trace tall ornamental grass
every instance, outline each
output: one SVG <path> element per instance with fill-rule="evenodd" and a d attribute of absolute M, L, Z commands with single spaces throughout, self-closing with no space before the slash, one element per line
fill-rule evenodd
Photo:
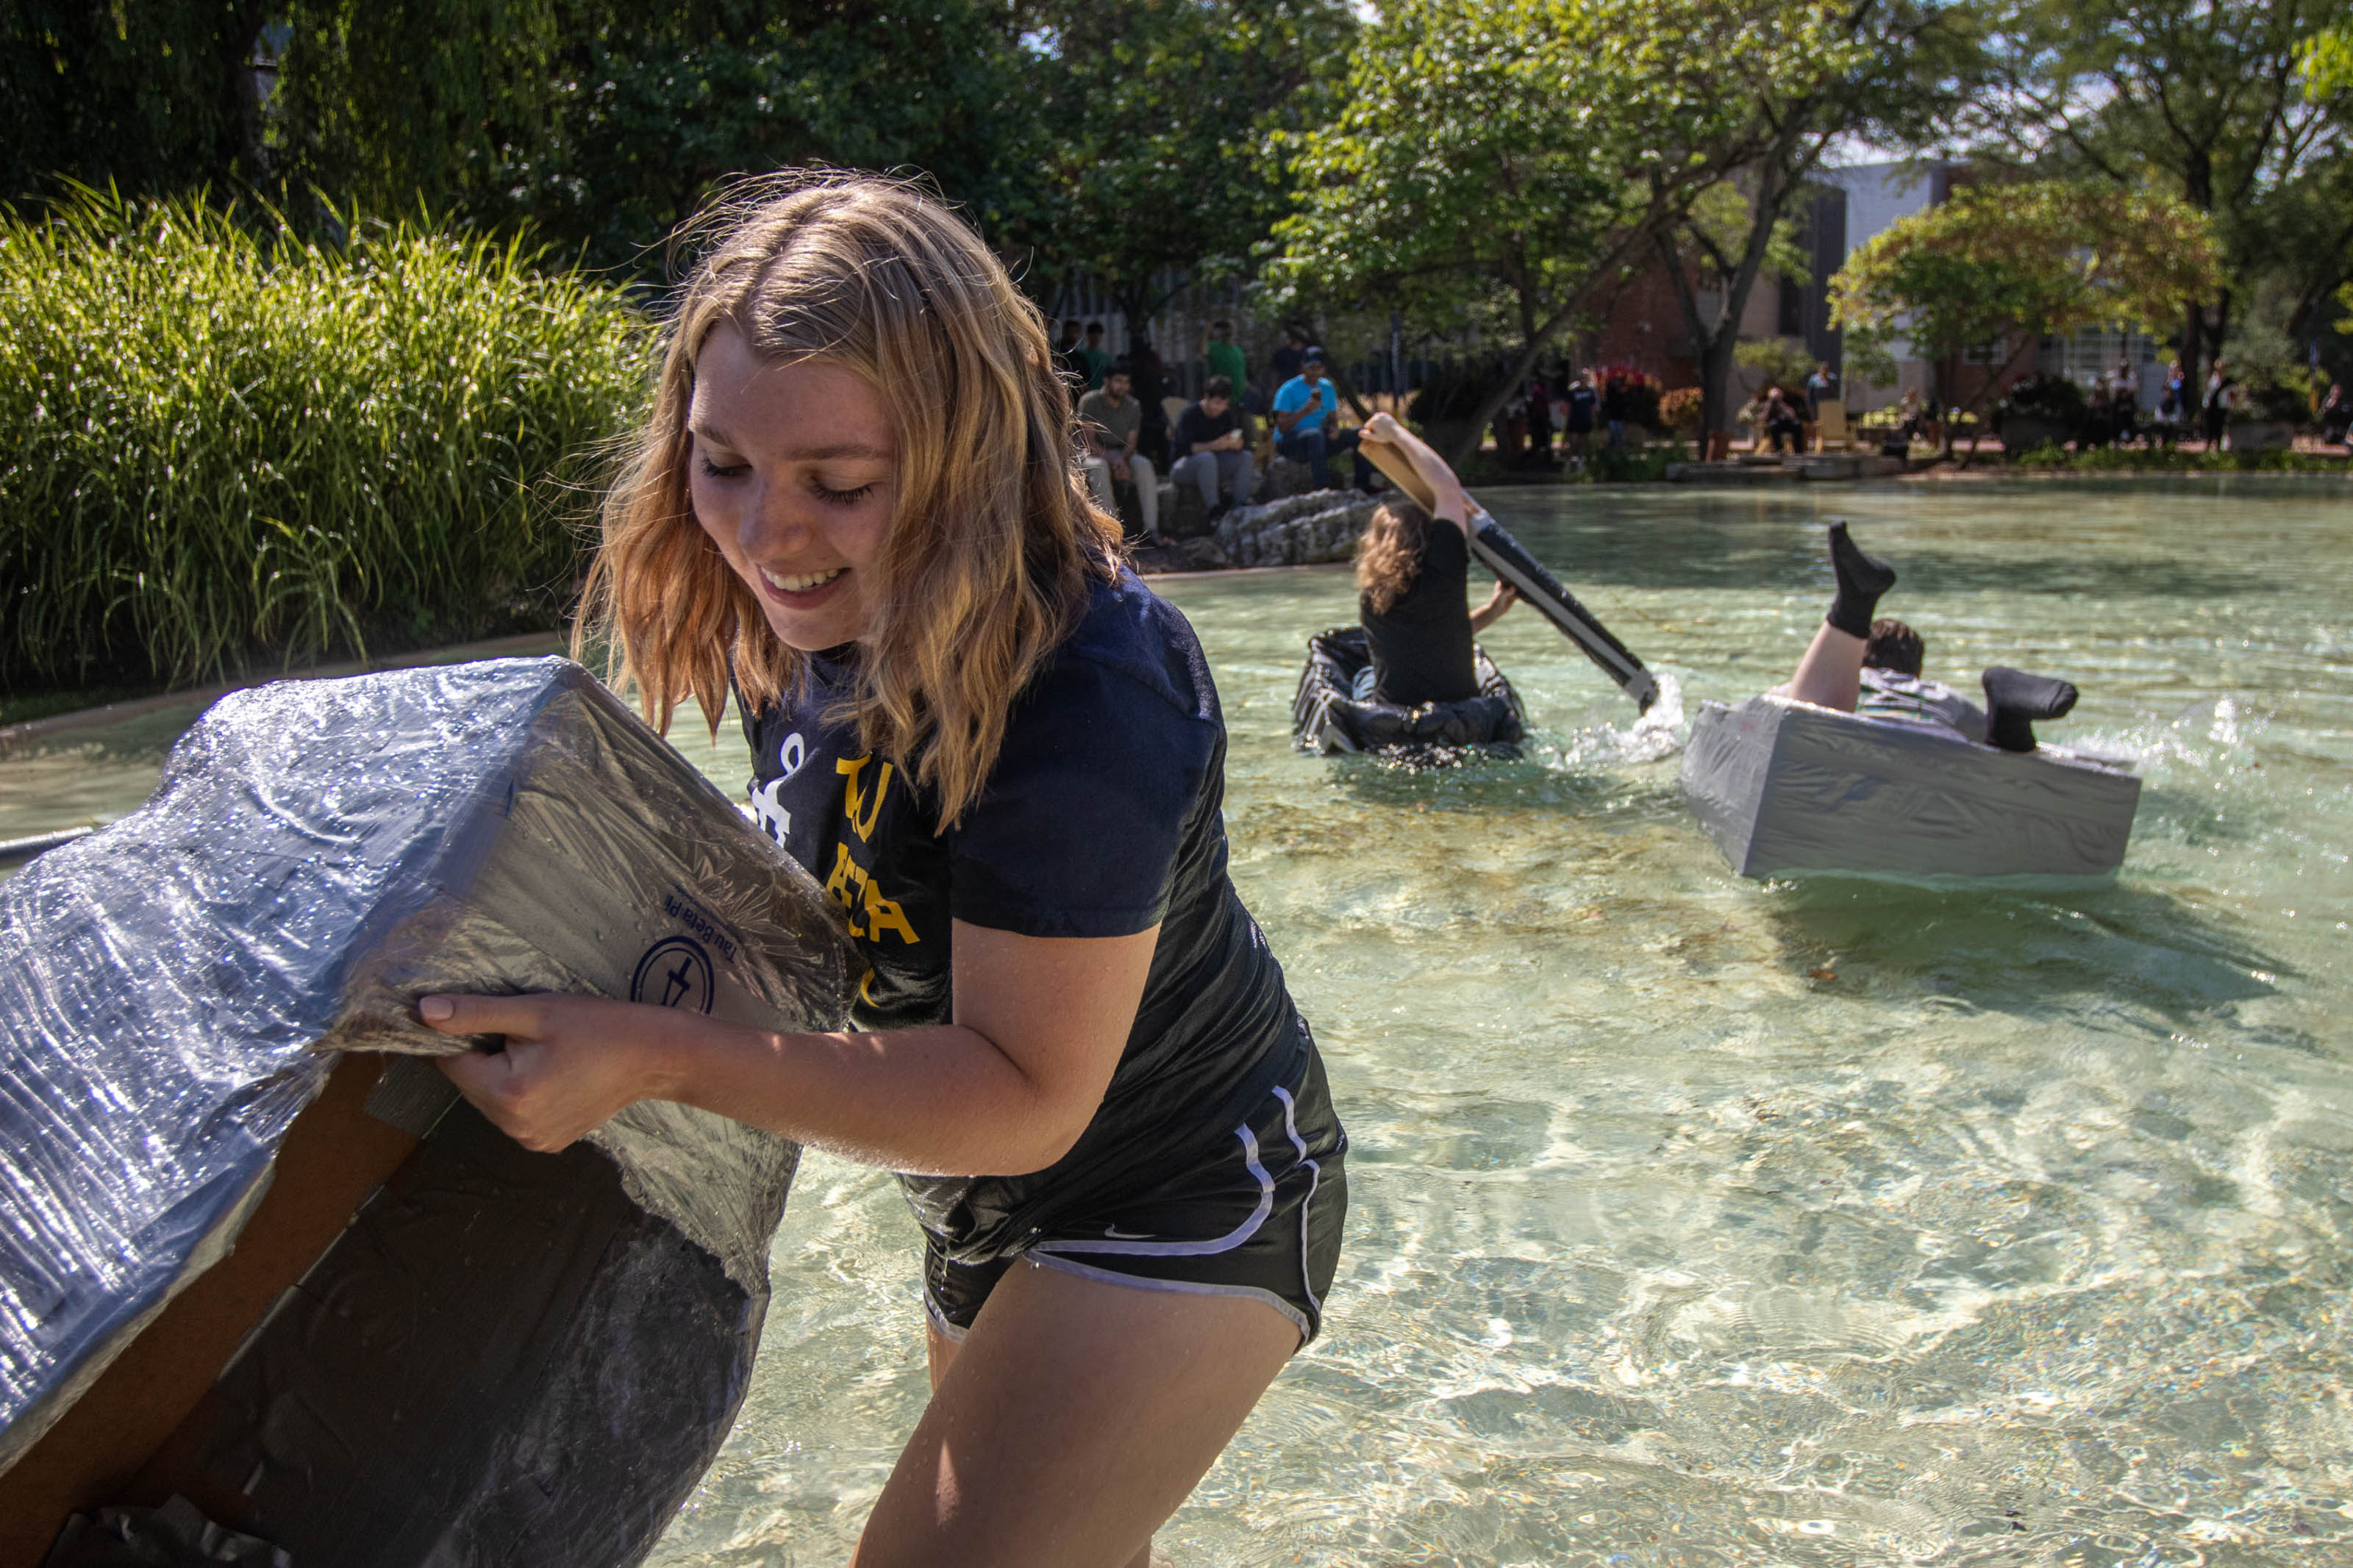
<path fill-rule="evenodd" d="M 356 226 L 349 243 L 327 247 L 185 201 L 148 204 L 90 193 L 39 221 L 0 217 L 0 688 L 20 690 L 105 679 L 189 681 L 257 663 L 480 636 L 559 620 L 577 574 L 580 521 L 609 442 L 641 405 L 649 343 L 646 322 L 616 290 L 540 267 L 532 249 L 402 226 Z"/>

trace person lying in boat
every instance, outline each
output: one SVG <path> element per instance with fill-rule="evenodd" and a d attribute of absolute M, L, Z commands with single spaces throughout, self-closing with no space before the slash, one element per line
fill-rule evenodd
<path fill-rule="evenodd" d="M 1429 446 L 1385 412 L 1376 414 L 1361 430 L 1362 442 L 1390 444 L 1404 455 L 1431 490 L 1436 505 L 1435 515 L 1402 495 L 1393 494 L 1377 509 L 1359 544 L 1356 561 L 1360 622 L 1366 633 L 1371 663 L 1357 677 L 1359 700 L 1377 700 L 1406 707 L 1467 700 L 1480 693 L 1472 650 L 1472 637 L 1493 624 L 1516 602 L 1516 591 L 1502 581 L 1477 612 L 1467 609 L 1470 524 L 1468 498 L 1452 470 Z"/>
<path fill-rule="evenodd" d="M 1228 739 L 1207 662 L 1187 620 L 1121 563 L 1119 521 L 1092 499 L 1070 447 L 1071 405 L 1041 319 L 976 232 L 913 182 L 828 174 L 732 205 L 675 310 L 654 399 L 607 510 L 581 633 L 605 644 L 659 727 L 691 696 L 712 718 L 732 687 L 745 721 L 764 825 L 841 906 L 866 972 L 845 1034 L 766 1034 L 716 1017 L 584 995 L 427 996 L 419 1014 L 445 1032 L 504 1036 L 504 1050 L 442 1058 L 463 1092 L 528 1147 L 559 1149 L 639 1100 L 690 1103 L 897 1173 L 920 1229 L 932 1399 L 873 1504 L 855 1561 L 886 1564 L 1145 1564 L 1150 1537 L 1208 1470 L 1280 1370 L 1317 1331 L 1343 1240 L 1345 1142 L 1314 1039 L 1230 879 L 1220 810 Z"/>
<path fill-rule="evenodd" d="M 1874 617 L 1877 601 L 1896 581 L 1895 570 L 1854 545 L 1843 520 L 1829 525 L 1828 542 L 1837 584 L 1833 603 L 1782 694 L 1814 705 L 1891 721 L 1940 724 L 1973 742 L 2013 752 L 2032 752 L 2036 746 L 2031 722 L 2062 717 L 2076 704 L 2078 689 L 2069 682 L 2000 666 L 1989 667 L 1980 677 L 1988 705 L 1982 710 L 1943 683 L 1922 679 L 1926 644 L 1920 634 L 1898 619 Z"/>

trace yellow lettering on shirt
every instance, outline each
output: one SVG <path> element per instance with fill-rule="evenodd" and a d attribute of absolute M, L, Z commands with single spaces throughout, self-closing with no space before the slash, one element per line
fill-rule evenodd
<path fill-rule="evenodd" d="M 850 858 L 845 844 L 837 842 L 837 857 L 824 890 L 849 912 L 850 931 L 853 936 L 862 936 L 867 933 L 860 928 L 858 920 L 861 898 L 869 883 L 868 874 Z"/>
<path fill-rule="evenodd" d="M 886 762 L 881 764 L 874 793 L 871 799 L 861 803 L 858 778 L 865 765 L 872 760 L 871 754 L 854 759 L 839 759 L 836 763 L 837 773 L 848 779 L 845 793 L 845 816 L 861 842 L 870 841 L 887 792 L 892 774 L 892 764 Z"/>
<path fill-rule="evenodd" d="M 909 946 L 916 944 L 920 940 L 904 916 L 901 905 L 881 896 L 876 882 L 870 879 L 865 882 L 863 901 L 868 931 L 877 938 L 884 930 L 894 930 Z"/>

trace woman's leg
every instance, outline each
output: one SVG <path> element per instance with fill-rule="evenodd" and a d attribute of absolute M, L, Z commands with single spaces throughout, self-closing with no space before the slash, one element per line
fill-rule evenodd
<path fill-rule="evenodd" d="M 1852 542 L 1842 519 L 1828 525 L 1827 540 L 1837 587 L 1831 605 L 1799 663 L 1788 689 L 1799 700 L 1846 711 L 1854 711 L 1860 694 L 1860 679 L 1877 600 L 1894 584 L 1896 575 L 1891 566 L 1863 552 Z"/>
<path fill-rule="evenodd" d="M 1050 1267 L 1015 1266 L 996 1287 L 960 1347 L 933 1331 L 934 1397 L 870 1517 L 853 1568 L 928 1568 L 940 1563 L 1011 1568 L 1123 1568 L 1147 1563 L 1151 1533 L 1184 1502 L 1299 1344 L 1299 1329 L 1264 1302 L 1246 1297 L 1179 1293 L 1111 1284 Z"/>
<path fill-rule="evenodd" d="M 1788 695 L 1798 700 L 1852 713 L 1857 705 L 1866 641 L 1824 623 L 1819 626 L 1788 688 Z"/>

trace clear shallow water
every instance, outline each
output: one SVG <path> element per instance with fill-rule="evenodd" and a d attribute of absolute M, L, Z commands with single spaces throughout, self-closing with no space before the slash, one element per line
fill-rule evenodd
<path fill-rule="evenodd" d="M 2353 1102 L 2344 960 L 2353 915 L 2353 574 L 2343 545 L 2353 499 L 2333 484 L 1841 487 L 1767 495 L 1497 492 L 1489 504 L 1694 709 L 1784 679 L 1829 597 L 1818 522 L 1838 513 L 1905 574 L 1884 606 L 1927 634 L 1929 670 L 1966 688 L 1989 661 L 2067 676 L 2085 697 L 2047 736 L 2137 757 L 2147 781 L 2132 852 L 2115 888 L 2069 895 L 1970 895 L 1858 883 L 1767 887 L 1735 879 L 1679 805 L 1672 706 L 1641 727 L 1597 670 L 1525 610 L 1485 638 L 1541 731 L 1529 763 L 1419 778 L 1288 751 L 1288 707 L 1307 632 L 1353 615 L 1345 571 L 1171 581 L 1214 662 L 1231 731 L 1229 814 L 1237 877 L 1316 1027 L 1354 1142 L 1350 1237 L 1325 1335 L 1292 1367 L 1162 1540 L 1180 1564 L 2314 1564 L 2353 1560 Z M 924 1397 L 912 1227 L 887 1177 L 812 1156 L 775 1247 L 777 1294 L 755 1388 L 725 1452 L 653 1560 L 668 1566 L 839 1562 Z M 171 726 L 0 763 L 0 838 L 136 803 Z M 688 747 L 732 791 L 746 772 L 738 746 Z"/>

